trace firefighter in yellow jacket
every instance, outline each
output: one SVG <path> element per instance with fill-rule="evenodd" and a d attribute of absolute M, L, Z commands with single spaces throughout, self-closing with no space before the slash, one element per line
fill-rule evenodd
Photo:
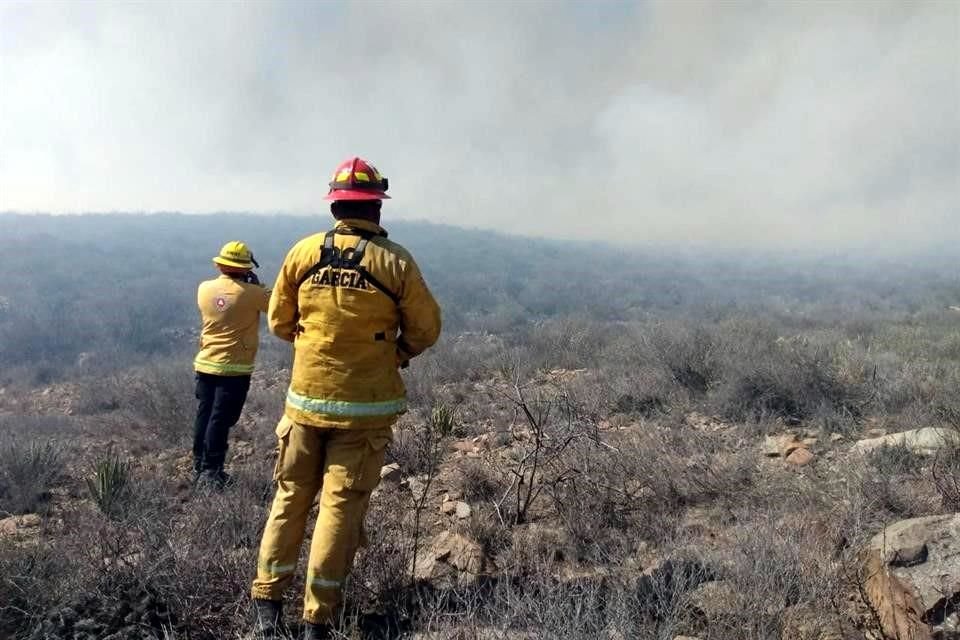
<path fill-rule="evenodd" d="M 263 535 L 252 593 L 260 631 L 268 638 L 278 633 L 282 595 L 294 575 L 310 509 L 318 492 L 320 509 L 312 540 L 306 577 L 303 615 L 307 639 L 326 638 L 341 600 L 341 591 L 361 539 L 362 526 L 372 490 L 378 485 L 385 448 L 391 439 L 391 426 L 405 409 L 405 389 L 398 369 L 437 341 L 441 327 L 440 310 L 409 251 L 387 239 L 387 232 L 379 225 L 382 200 L 386 198 L 387 181 L 372 165 L 356 157 L 339 166 L 330 184 L 331 211 L 337 222 L 333 230 L 304 238 L 289 251 L 277 277 L 268 312 L 269 329 L 279 337 L 294 343 L 294 364 L 283 417 L 278 424 L 279 454 L 275 472 L 276 493 Z"/>
<path fill-rule="evenodd" d="M 253 269 L 257 264 L 249 248 L 242 242 L 233 241 L 225 244 L 213 261 L 221 273 L 219 277 L 199 284 L 197 297 L 202 323 L 199 351 L 194 361 L 196 376 L 196 397 L 199 403 L 194 429 L 193 451 L 195 480 L 204 480 L 221 489 L 229 479 L 223 468 L 228 446 L 229 430 L 239 419 L 248 391 L 259 342 L 260 313 L 267 311 L 270 292 L 259 284 Z"/>

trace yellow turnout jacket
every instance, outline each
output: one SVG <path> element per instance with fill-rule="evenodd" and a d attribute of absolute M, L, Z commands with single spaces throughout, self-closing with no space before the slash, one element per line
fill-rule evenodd
<path fill-rule="evenodd" d="M 199 351 L 194 361 L 194 368 L 198 372 L 226 376 L 250 375 L 254 369 L 254 363 L 259 343 L 259 314 L 267 310 L 271 292 L 262 286 L 248 283 L 222 275 L 214 279 L 203 282 L 199 285 L 197 297 L 202 323 Z"/>
<path fill-rule="evenodd" d="M 278 275 L 269 305 L 268 320 L 270 330 L 278 337 L 294 343 L 294 364 L 286 401 L 286 416 L 295 422 L 317 426 L 368 429 L 391 425 L 406 408 L 405 388 L 398 369 L 404 363 L 433 345 L 439 337 L 441 326 L 440 310 L 409 251 L 389 240 L 381 226 L 362 220 L 349 219 L 338 221 L 334 232 L 314 234 L 298 242 L 288 253 Z"/>

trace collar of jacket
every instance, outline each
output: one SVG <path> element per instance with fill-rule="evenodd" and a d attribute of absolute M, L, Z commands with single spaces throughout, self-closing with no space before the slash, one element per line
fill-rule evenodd
<path fill-rule="evenodd" d="M 384 228 L 377 224 L 366 220 L 358 219 L 346 218 L 337 221 L 335 227 L 338 232 L 350 233 L 351 230 L 361 230 L 374 233 L 385 238 L 388 236 L 387 232 Z"/>

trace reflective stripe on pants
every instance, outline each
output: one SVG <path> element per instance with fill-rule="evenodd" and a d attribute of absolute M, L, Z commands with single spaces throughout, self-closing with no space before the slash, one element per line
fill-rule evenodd
<path fill-rule="evenodd" d="M 316 623 L 332 622 L 341 600 L 342 587 L 361 539 L 361 532 L 371 492 L 378 485 L 386 447 L 391 437 L 390 427 L 371 430 L 321 428 L 295 423 L 284 417 L 276 428 L 281 447 L 275 472 L 276 492 L 261 543 L 257 571 L 251 590 L 253 598 L 279 600 L 292 580 L 304 536 L 308 515 L 316 495 L 320 492 L 320 509 L 311 544 L 304 598 L 304 619 Z"/>

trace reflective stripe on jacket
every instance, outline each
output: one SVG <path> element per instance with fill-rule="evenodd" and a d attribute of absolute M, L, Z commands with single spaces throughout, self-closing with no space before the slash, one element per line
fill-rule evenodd
<path fill-rule="evenodd" d="M 222 274 L 217 278 L 203 282 L 199 285 L 197 297 L 202 323 L 199 352 L 194 361 L 195 370 L 202 373 L 227 376 L 250 375 L 254 369 L 254 363 L 258 347 L 259 314 L 267 310 L 270 292 L 261 286 L 244 282 Z"/>
<path fill-rule="evenodd" d="M 277 277 L 268 312 L 269 329 L 280 338 L 294 342 L 295 352 L 292 376 L 286 400 L 286 414 L 292 421 L 318 426 L 373 428 L 391 425 L 406 408 L 405 389 L 397 367 L 436 343 L 441 329 L 440 310 L 409 251 L 387 239 L 384 229 L 370 222 L 352 219 L 339 221 L 333 244 L 339 252 L 356 247 L 362 239 L 358 233 L 372 234 L 363 253 L 361 265 L 399 300 L 395 303 L 390 296 L 368 282 L 361 271 L 333 264 L 317 271 L 300 285 L 302 279 L 320 259 L 325 233 L 305 237 L 290 250 Z"/>

